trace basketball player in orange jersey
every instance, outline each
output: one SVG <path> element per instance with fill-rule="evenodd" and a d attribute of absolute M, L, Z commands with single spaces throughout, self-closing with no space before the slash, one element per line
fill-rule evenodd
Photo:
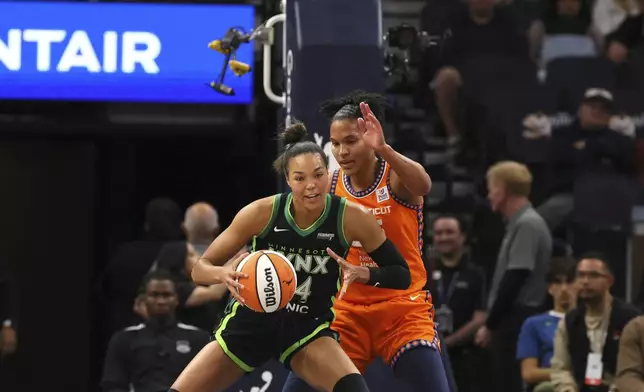
<path fill-rule="evenodd" d="M 275 163 L 275 168 L 285 176 L 292 192 L 265 198 L 252 202 L 241 210 L 227 229 L 214 240 L 192 271 L 194 282 L 206 285 L 224 283 L 235 298 L 228 306 L 211 342 L 189 364 L 172 386 L 171 392 L 222 392 L 245 374 L 272 358 L 278 359 L 318 390 L 329 392 L 368 392 L 368 388 L 361 374 L 337 343 L 337 333 L 330 328 L 334 317 L 333 304 L 340 285 L 340 264 L 343 271 L 343 285 L 340 296 L 355 283 L 374 286 L 404 289 L 410 285 L 409 269 L 402 256 L 381 230 L 375 218 L 358 206 L 328 192 L 328 159 L 321 147 L 310 141 L 305 141 L 306 131 L 302 124 L 294 124 L 283 133 L 285 150 Z M 237 290 L 240 285 L 252 285 L 256 282 L 234 270 L 244 254 L 229 265 L 222 265 L 252 239 L 253 250 L 270 249 L 282 253 L 293 262 L 298 284 L 295 295 L 286 308 L 272 313 L 255 312 L 246 307 Z M 351 265 L 336 254 L 346 255 L 352 241 L 360 241 L 370 256 L 379 264 L 379 269 Z"/>
<path fill-rule="evenodd" d="M 369 363 L 378 356 L 393 368 L 394 374 L 414 385 L 416 391 L 439 392 L 450 392 L 440 352 L 439 340 L 433 319 L 434 313 L 430 293 L 422 290 L 426 283 L 427 275 L 421 255 L 423 224 L 423 201 L 431 186 L 430 178 L 422 166 L 393 150 L 385 141 L 379 118 L 384 114 L 386 100 L 382 96 L 355 91 L 347 97 L 325 102 L 320 110 L 331 119 L 330 134 L 333 155 L 341 167 L 331 177 L 330 192 L 360 205 L 375 216 L 386 234 L 396 246 L 409 265 L 412 285 L 405 291 L 354 285 L 350 287 L 344 298 L 335 304 L 336 316 L 333 327 L 340 335 L 341 346 L 362 373 Z M 362 243 L 354 242 L 346 259 L 354 265 L 376 268 L 380 262 L 369 257 Z M 282 392 L 301 392 L 309 389 L 291 373 Z"/>

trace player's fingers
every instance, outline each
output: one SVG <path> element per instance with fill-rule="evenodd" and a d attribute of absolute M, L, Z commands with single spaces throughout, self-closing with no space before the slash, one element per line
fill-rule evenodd
<path fill-rule="evenodd" d="M 232 271 L 229 276 L 233 279 L 248 278 L 248 274 L 240 272 L 234 271 Z"/>
<path fill-rule="evenodd" d="M 244 287 L 244 285 L 240 283 L 239 282 L 237 279 L 232 278 L 228 278 L 226 283 L 237 290 L 243 289 Z"/>
<path fill-rule="evenodd" d="M 339 300 L 342 299 L 346 292 L 349 284 L 350 284 L 350 281 L 346 279 L 344 279 L 343 284 L 340 291 L 338 298 Z"/>
<path fill-rule="evenodd" d="M 362 133 L 363 133 L 366 131 L 367 127 L 367 125 L 364 119 L 362 118 L 358 118 L 357 121 L 358 126 L 358 130 Z"/>
<path fill-rule="evenodd" d="M 335 253 L 331 248 L 327 247 L 326 250 L 329 255 L 335 260 L 339 262 L 340 259 L 343 259 Z"/>
<path fill-rule="evenodd" d="M 236 269 L 239 264 L 243 259 L 249 255 L 249 252 L 244 252 L 237 256 L 232 263 L 233 270 L 234 269 Z"/>
<path fill-rule="evenodd" d="M 368 119 L 369 115 L 373 113 L 371 109 L 370 108 L 369 104 L 365 102 L 361 102 L 360 106 L 361 112 L 362 113 L 364 118 L 367 119 Z"/>
<path fill-rule="evenodd" d="M 367 118 L 367 116 L 369 112 L 368 106 L 365 102 L 361 102 L 359 106 L 362 114 L 364 118 Z"/>
<path fill-rule="evenodd" d="M 336 260 L 337 262 L 343 270 L 349 270 L 352 268 L 352 264 L 348 263 L 347 261 L 342 258 L 338 256 L 338 257 Z"/>
<path fill-rule="evenodd" d="M 243 304 L 247 303 L 246 302 L 242 296 L 239 293 L 238 289 L 234 286 L 229 283 L 231 282 L 225 282 L 226 286 L 230 292 L 233 297 L 239 302 Z"/>

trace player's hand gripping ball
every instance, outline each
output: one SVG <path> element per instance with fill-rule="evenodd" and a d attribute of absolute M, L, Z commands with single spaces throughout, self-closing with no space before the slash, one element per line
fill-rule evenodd
<path fill-rule="evenodd" d="M 293 297 L 297 286 L 297 276 L 294 267 L 286 257 L 275 251 L 261 250 L 251 253 L 238 263 L 236 271 L 247 275 L 249 277 L 243 280 L 243 287 L 238 289 L 239 295 L 245 299 L 244 305 L 256 312 L 267 313 L 272 313 L 284 308 Z"/>

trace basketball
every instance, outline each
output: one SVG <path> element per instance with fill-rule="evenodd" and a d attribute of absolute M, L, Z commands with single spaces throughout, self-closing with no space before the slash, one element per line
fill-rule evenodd
<path fill-rule="evenodd" d="M 284 308 L 293 297 L 297 286 L 297 277 L 294 267 L 286 257 L 275 251 L 261 250 L 252 253 L 243 259 L 237 267 L 236 271 L 247 274 L 248 278 L 241 280 L 244 287 L 238 292 L 246 301 L 246 306 L 256 312 L 267 313 L 272 313 Z"/>

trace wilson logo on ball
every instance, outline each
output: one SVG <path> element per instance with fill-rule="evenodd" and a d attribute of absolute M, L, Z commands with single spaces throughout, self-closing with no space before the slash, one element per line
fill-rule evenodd
<path fill-rule="evenodd" d="M 293 266 L 285 256 L 273 251 L 264 250 L 254 252 L 242 260 L 237 267 L 237 271 L 247 274 L 249 278 L 239 280 L 245 287 L 238 292 L 245 299 L 247 307 L 257 312 L 271 313 L 285 308 L 293 296 L 297 285 L 297 276 Z"/>
<path fill-rule="evenodd" d="M 273 281 L 273 269 L 269 267 L 264 269 L 265 279 L 266 285 L 264 288 L 265 297 L 265 301 L 266 307 L 272 307 L 276 305 L 277 301 L 276 296 L 276 292 Z"/>

